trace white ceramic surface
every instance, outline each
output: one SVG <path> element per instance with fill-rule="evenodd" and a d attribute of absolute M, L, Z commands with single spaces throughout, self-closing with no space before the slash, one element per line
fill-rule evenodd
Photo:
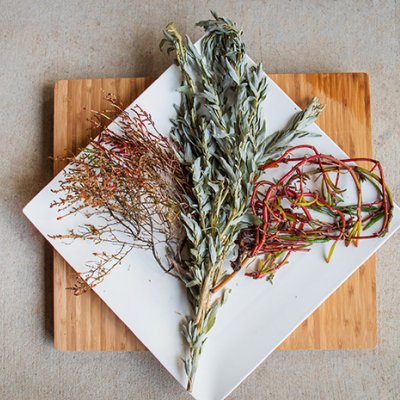
<path fill-rule="evenodd" d="M 230 285 L 233 290 L 226 305 L 220 310 L 216 324 L 209 336 L 200 362 L 193 395 L 197 400 L 219 400 L 224 398 L 244 379 L 305 319 L 344 281 L 393 234 L 400 225 L 400 210 L 396 207 L 389 234 L 385 237 L 361 242 L 358 248 L 338 245 L 330 264 L 326 264 L 323 257 L 329 245 L 314 246 L 310 252 L 293 255 L 289 265 L 281 270 L 275 278 L 273 285 L 239 276 Z M 163 273 L 154 261 L 150 252 L 135 249 L 120 267 L 116 268 L 95 291 L 184 387 L 186 382 L 181 359 L 184 349 L 179 327 L 183 317 L 188 311 L 185 292 L 175 279 Z M 24 213 L 62 256 L 78 271 L 82 271 L 86 262 L 93 259 L 92 253 L 94 246 L 88 242 L 76 240 L 71 243 L 50 239 L 49 235 L 62 233 L 83 223 L 86 218 L 78 215 L 57 221 L 57 210 L 48 208 L 55 196 L 50 190 L 59 186 L 60 173 L 25 207 Z M 134 102 L 151 114 L 160 132 L 168 132 L 170 125 L 169 119 L 174 115 L 173 103 L 179 103 L 179 95 L 176 91 L 180 78 L 178 67 L 171 66 Z M 269 133 L 283 128 L 299 107 L 270 79 L 265 111 Z M 345 153 L 314 124 L 310 130 L 322 136 L 307 138 L 307 142 L 314 145 L 322 152 L 345 158 Z"/>

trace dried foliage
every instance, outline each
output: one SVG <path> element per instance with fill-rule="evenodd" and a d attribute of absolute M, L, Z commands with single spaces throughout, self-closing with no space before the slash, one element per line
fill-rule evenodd
<path fill-rule="evenodd" d="M 325 260 L 330 261 L 338 241 L 344 241 L 347 247 L 352 243 L 357 247 L 360 240 L 384 236 L 387 232 L 393 211 L 393 202 L 390 191 L 385 183 L 382 167 L 378 161 L 366 158 L 352 158 L 341 160 L 329 155 L 319 153 L 312 145 L 299 145 L 285 151 L 278 159 L 268 161 L 261 169 L 265 170 L 291 165 L 290 169 L 279 179 L 275 181 L 260 179 L 255 186 L 251 201 L 253 213 L 260 218 L 261 224 L 242 231 L 238 241 L 240 252 L 244 261 L 235 271 L 216 286 L 212 291 L 217 292 L 244 266 L 248 266 L 255 260 L 256 268 L 245 274 L 256 279 L 264 277 L 271 282 L 276 271 L 288 262 L 289 257 L 293 252 L 308 251 L 313 243 L 333 242 Z M 353 203 L 344 200 L 344 195 L 352 183 L 357 202 Z M 367 202 L 362 200 L 364 187 L 375 190 L 375 199 Z M 311 155 L 295 156 L 298 150 L 311 151 Z M 350 176 L 350 182 L 343 188 L 340 181 Z M 369 167 L 361 167 L 355 163 L 363 161 Z M 256 260 L 252 257 L 261 255 L 265 256 Z"/>
<path fill-rule="evenodd" d="M 252 65 L 245 59 L 245 46 L 241 39 L 242 31 L 229 19 L 213 14 L 214 19 L 200 22 L 206 33 L 201 43 L 201 49 L 197 50 L 188 37 L 182 38 L 171 23 L 165 30 L 165 37 L 161 44 L 167 47 L 168 52 L 175 51 L 176 61 L 182 72 L 181 99 L 170 135 L 178 158 L 193 187 L 193 196 L 188 198 L 189 210 L 181 213 L 181 219 L 186 231 L 188 248 L 190 256 L 185 260 L 181 276 L 187 288 L 189 299 L 193 307 L 193 313 L 184 324 L 183 332 L 189 348 L 189 355 L 184 362 L 188 379 L 188 391 L 192 390 L 199 358 L 208 333 L 215 323 L 217 311 L 226 298 L 226 292 L 216 299 L 212 299 L 212 290 L 224 276 L 223 261 L 233 255 L 240 232 L 254 224 L 259 219 L 251 211 L 250 202 L 255 182 L 261 174 L 259 167 L 292 140 L 305 135 L 305 127 L 315 120 L 322 108 L 315 99 L 306 111 L 298 114 L 287 129 L 271 136 L 267 134 L 261 108 L 267 92 L 267 79 L 260 65 Z"/>
<path fill-rule="evenodd" d="M 107 97 L 112 107 L 112 111 L 120 114 L 113 127 L 105 128 L 97 138 L 77 156 L 70 159 L 71 164 L 66 170 L 59 189 L 54 191 L 62 196 L 52 204 L 61 214 L 59 219 L 82 211 L 92 221 L 66 234 L 53 236 L 60 239 L 80 239 L 89 240 L 97 244 L 109 243 L 116 247 L 116 251 L 111 253 L 99 252 L 93 254 L 96 260 L 88 266 L 88 270 L 80 274 L 74 292 L 79 294 L 96 285 L 136 247 L 151 249 L 155 258 L 165 271 L 171 271 L 171 263 L 159 254 L 160 246 L 167 246 L 170 254 L 176 254 L 176 248 L 180 246 L 180 211 L 185 208 L 185 194 L 188 189 L 182 168 L 175 155 L 167 138 L 158 132 L 149 114 L 137 106 L 129 111 L 123 111 L 114 96 Z M 110 120 L 110 113 L 95 113 L 95 121 L 98 125 L 102 119 Z"/>
<path fill-rule="evenodd" d="M 329 155 L 319 153 L 312 145 L 299 145 L 288 150 L 277 159 L 269 162 L 261 168 L 265 170 L 287 164 L 292 165 L 290 170 L 275 182 L 264 180 L 257 182 L 252 198 L 252 211 L 261 217 L 262 223 L 251 232 L 245 232 L 242 237 L 243 249 L 247 248 L 252 256 L 266 254 L 266 259 L 258 264 L 256 271 L 248 275 L 257 278 L 265 276 L 269 277 L 284 264 L 292 252 L 306 250 L 314 243 L 334 241 L 325 260 L 329 262 L 338 241 L 344 241 L 347 247 L 352 243 L 357 247 L 360 240 L 384 236 L 387 232 L 393 211 L 393 201 L 389 190 L 385 182 L 381 164 L 375 160 L 364 158 L 352 158 L 341 160 Z M 348 204 L 343 197 L 349 186 L 345 190 L 339 182 L 346 177 L 350 177 L 356 193 L 356 203 Z M 365 186 L 375 190 L 375 200 L 367 202 L 363 202 L 363 190 Z M 294 154 L 299 149 L 311 151 L 311 155 L 299 157 Z M 367 163 L 368 168 L 354 164 L 360 161 Z M 313 188 L 318 181 L 320 185 L 320 190 Z M 373 232 L 369 230 L 373 226 L 379 228 Z M 326 216 L 322 220 L 319 216 Z"/>

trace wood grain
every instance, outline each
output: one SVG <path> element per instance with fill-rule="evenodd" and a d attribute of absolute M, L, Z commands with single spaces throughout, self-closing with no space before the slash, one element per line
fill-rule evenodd
<path fill-rule="evenodd" d="M 287 350 L 302 349 L 333 349 L 370 348 L 375 347 L 377 343 L 375 258 L 373 257 L 358 270 L 307 319 L 292 334 L 279 348 Z M 369 82 L 367 74 L 361 73 L 339 74 L 288 74 L 271 76 L 296 103 L 303 107 L 309 102 L 312 96 L 318 96 L 327 107 L 317 124 L 351 156 L 363 155 L 372 156 Z M 93 291 L 82 296 L 76 297 L 66 288 L 72 286 L 75 278 L 74 270 L 55 252 L 54 257 L 54 338 L 55 348 L 62 351 L 141 351 L 146 349 Z M 101 91 L 116 93 L 125 107 L 153 81 L 149 78 L 126 78 L 120 79 L 62 81 L 56 82 L 54 102 L 54 154 L 56 158 L 67 155 L 86 145 L 90 139 L 98 134 L 88 120 L 91 110 L 101 110 L 107 108 Z M 63 168 L 64 161 L 55 159 L 54 166 L 55 174 Z"/>

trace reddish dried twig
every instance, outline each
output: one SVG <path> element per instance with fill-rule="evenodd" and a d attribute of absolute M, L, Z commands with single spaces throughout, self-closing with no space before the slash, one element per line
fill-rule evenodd
<path fill-rule="evenodd" d="M 254 270 L 245 274 L 257 279 L 263 277 L 271 279 L 276 271 L 287 263 L 289 257 L 293 252 L 308 251 L 313 243 L 333 242 L 325 261 L 330 261 L 337 242 L 343 240 L 347 246 L 352 243 L 357 246 L 359 240 L 383 236 L 387 232 L 393 210 L 393 201 L 389 190 L 385 182 L 382 167 L 378 161 L 366 158 L 352 158 L 341 160 L 329 155 L 319 153 L 315 147 L 308 145 L 299 145 L 287 150 L 278 159 L 267 162 L 261 169 L 263 170 L 290 165 L 289 171 L 276 181 L 261 179 L 256 183 L 251 202 L 253 213 L 259 217 L 261 221 L 259 225 L 243 231 L 238 241 L 239 247 L 239 259 L 263 255 Z M 346 175 L 350 177 L 356 193 L 356 200 L 354 204 L 346 204 L 342 196 L 346 190 L 340 187 L 340 180 Z M 363 189 L 364 181 L 375 189 L 376 199 L 371 202 L 363 202 Z M 238 271 L 234 271 L 214 288 L 214 292 L 223 287 Z M 296 156 L 296 150 L 311 150 L 312 155 Z M 379 221 L 381 221 L 380 228 L 372 232 L 368 230 Z M 369 169 L 354 164 L 360 161 L 370 164 Z M 314 188 L 316 184 L 320 185 L 319 189 Z"/>
<path fill-rule="evenodd" d="M 174 248 L 180 245 L 180 210 L 185 208 L 185 196 L 188 192 L 187 184 L 180 164 L 168 140 L 158 132 L 149 114 L 138 106 L 128 112 L 123 110 L 112 95 L 107 97 L 115 112 L 121 113 L 116 121 L 118 127 L 105 128 L 95 140 L 77 156 L 69 159 L 72 164 L 67 169 L 58 190 L 53 191 L 61 196 L 50 207 L 56 207 L 60 213 L 59 219 L 82 211 L 89 218 L 88 223 L 73 231 L 52 237 L 60 239 L 83 239 L 98 243 L 109 243 L 116 246 L 117 250 L 111 254 L 102 253 L 94 253 L 95 261 L 88 266 L 88 270 L 80 274 L 74 292 L 79 294 L 96 285 L 136 247 L 151 249 L 156 259 L 165 271 L 170 271 L 171 267 L 170 263 L 158 255 L 158 246 L 166 246 L 169 250 L 168 255 L 175 254 Z M 101 119 L 111 120 L 110 112 L 95 113 L 95 123 L 101 127 Z"/>

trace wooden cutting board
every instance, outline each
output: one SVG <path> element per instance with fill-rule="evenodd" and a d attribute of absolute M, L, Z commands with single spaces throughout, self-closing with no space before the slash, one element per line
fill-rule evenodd
<path fill-rule="evenodd" d="M 305 321 L 292 334 L 279 348 L 287 350 L 302 349 L 337 349 L 374 348 L 377 342 L 376 297 L 376 264 L 373 256 L 360 268 Z M 335 74 L 301 74 L 269 75 L 303 109 L 313 96 L 318 96 L 327 107 L 318 121 L 319 126 L 343 149 L 351 156 L 372 156 L 369 79 L 366 73 L 339 73 Z M 73 286 L 75 277 L 72 269 L 55 251 L 54 258 L 54 338 L 55 348 L 62 351 L 141 351 L 146 349 L 93 291 L 78 297 L 65 288 Z M 55 86 L 54 101 L 54 157 L 68 156 L 87 144 L 91 138 L 100 133 L 89 123 L 90 110 L 103 110 L 108 107 L 103 98 L 103 91 L 115 93 L 126 107 L 152 82 L 152 78 L 125 78 L 121 79 L 109 79 L 58 81 Z M 54 173 L 58 173 L 64 166 L 64 161 L 57 159 L 54 163 Z"/>

